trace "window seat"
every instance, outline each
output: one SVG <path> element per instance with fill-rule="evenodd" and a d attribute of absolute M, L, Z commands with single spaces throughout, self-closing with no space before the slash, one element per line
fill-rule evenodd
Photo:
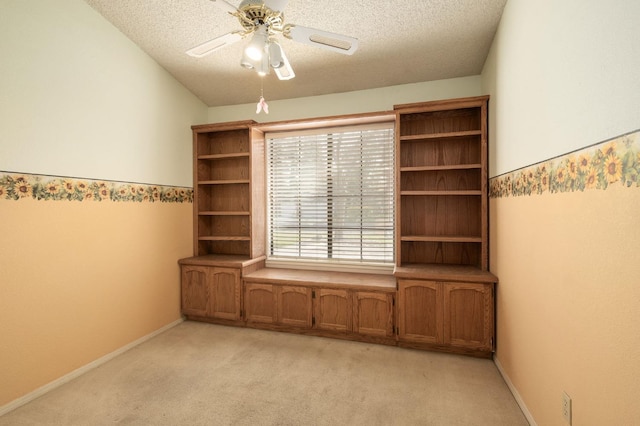
<path fill-rule="evenodd" d="M 243 276 L 244 301 L 244 316 L 247 326 L 315 335 L 395 345 L 394 322 L 394 305 L 396 290 L 396 278 L 392 275 L 387 275 L 272 268 L 264 268 Z"/>
<path fill-rule="evenodd" d="M 309 287 L 319 287 L 331 289 L 346 289 L 367 291 L 378 291 L 394 293 L 396 290 L 396 278 L 392 275 L 374 274 L 347 272 L 304 270 L 293 269 L 271 268 L 262 268 L 243 277 L 245 283 L 257 283 L 300 286 Z"/>

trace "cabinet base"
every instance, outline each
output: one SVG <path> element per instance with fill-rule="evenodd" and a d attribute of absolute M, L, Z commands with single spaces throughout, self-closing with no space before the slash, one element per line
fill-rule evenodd
<path fill-rule="evenodd" d="M 262 330 L 291 333 L 302 335 L 329 338 L 392 346 L 397 346 L 402 348 L 431 351 L 470 356 L 480 358 L 492 359 L 493 354 L 491 351 L 474 350 L 466 348 L 460 348 L 449 346 L 410 342 L 397 341 L 394 337 L 370 336 L 353 333 L 344 333 L 302 328 L 273 324 L 256 323 L 241 321 L 236 321 L 188 315 L 185 319 L 191 321 L 203 322 L 226 326 L 243 327 Z"/>
<path fill-rule="evenodd" d="M 245 327 L 245 322 L 242 320 L 234 320 L 222 319 L 207 317 L 198 316 L 190 315 L 183 315 L 186 320 L 190 321 L 203 322 L 220 325 L 229 326 L 241 327 Z"/>
<path fill-rule="evenodd" d="M 491 359 L 493 356 L 493 351 L 476 350 L 460 347 L 439 345 L 422 343 L 398 341 L 396 345 L 403 348 L 423 350 L 440 352 L 454 354 L 470 356 L 474 357 Z"/>
<path fill-rule="evenodd" d="M 274 331 L 292 333 L 310 336 L 322 337 L 362 342 L 366 343 L 390 345 L 395 347 L 396 341 L 394 337 L 371 336 L 363 335 L 350 332 L 335 332 L 324 330 L 309 329 L 273 324 L 251 323 L 245 323 L 246 328 L 251 328 Z"/>

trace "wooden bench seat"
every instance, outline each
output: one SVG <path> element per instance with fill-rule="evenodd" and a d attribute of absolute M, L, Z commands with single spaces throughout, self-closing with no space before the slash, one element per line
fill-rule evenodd
<path fill-rule="evenodd" d="M 264 268 L 243 276 L 245 283 L 266 283 L 284 285 L 290 285 L 310 287 L 335 288 L 343 288 L 357 290 L 364 290 L 396 292 L 396 278 L 392 275 L 374 274 L 328 271 L 318 271 L 291 269 L 273 268 Z"/>

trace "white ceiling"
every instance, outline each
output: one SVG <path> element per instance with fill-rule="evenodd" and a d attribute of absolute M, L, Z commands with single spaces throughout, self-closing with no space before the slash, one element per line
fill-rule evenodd
<path fill-rule="evenodd" d="M 279 81 L 273 72 L 263 79 L 265 99 L 275 100 L 360 90 L 480 74 L 507 0 L 290 0 L 284 11 L 284 22 L 352 36 L 359 40 L 359 49 L 351 56 L 332 52 L 277 36 L 297 76 L 291 81 Z M 240 66 L 242 51 L 249 37 L 202 58 L 194 58 L 185 54 L 186 50 L 208 40 L 241 28 L 237 19 L 218 8 L 209 0 L 84 0 L 161 65 L 208 106 L 222 106 L 256 102 L 260 95 L 261 79 L 256 73 Z M 228 0 L 233 6 L 238 6 L 241 0 Z"/>

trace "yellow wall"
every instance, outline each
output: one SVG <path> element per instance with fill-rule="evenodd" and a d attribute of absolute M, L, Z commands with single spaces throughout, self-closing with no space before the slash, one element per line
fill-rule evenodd
<path fill-rule="evenodd" d="M 2 122 L 0 129 L 0 414 L 32 397 L 41 386 L 65 380 L 65 376 L 144 337 L 179 319 L 179 274 L 176 260 L 192 254 L 192 202 L 177 199 L 192 191 L 191 125 L 207 121 L 207 107 L 152 59 L 82 0 L 1 0 L 0 7 L 0 115 Z M 20 172 L 25 179 L 23 195 L 17 195 L 8 177 Z M 99 189 L 91 179 L 100 179 L 110 191 L 106 200 L 98 201 Z M 39 175 L 69 176 L 69 178 L 43 178 Z M 130 185 L 125 182 L 145 182 L 151 185 Z M 46 181 L 54 184 L 46 188 L 37 185 Z"/>
<path fill-rule="evenodd" d="M 532 424 L 566 426 L 561 414 L 562 391 L 566 391 L 573 400 L 573 425 L 635 425 L 640 417 L 640 366 L 640 260 L 640 202 L 638 142 L 640 91 L 639 67 L 640 3 L 634 0 L 603 2 L 595 0 L 508 0 L 482 74 L 482 89 L 490 95 L 490 170 L 492 196 L 490 202 L 490 267 L 500 280 L 497 292 L 497 361 Z M 572 176 L 572 165 L 585 154 L 591 166 Z M 541 186 L 532 190 L 528 172 Z M 616 145 L 613 157 L 609 151 L 613 141 Z M 636 153 L 627 155 L 630 146 Z"/>
<path fill-rule="evenodd" d="M 491 269 L 499 278 L 497 313 L 497 360 L 536 423 L 540 425 L 565 425 L 561 412 L 561 395 L 564 390 L 573 400 L 573 425 L 613 425 L 634 424 L 640 417 L 640 298 L 640 188 L 638 181 L 640 170 L 640 143 L 640 131 L 584 150 L 492 179 L 491 220 Z M 575 166 L 573 176 L 568 172 Z"/>
<path fill-rule="evenodd" d="M 34 196 L 7 200 L 6 186 L 0 199 L 0 272 L 1 278 L 0 321 L 0 407 L 44 385 L 180 318 L 178 259 L 192 254 L 191 202 L 35 200 Z"/>

